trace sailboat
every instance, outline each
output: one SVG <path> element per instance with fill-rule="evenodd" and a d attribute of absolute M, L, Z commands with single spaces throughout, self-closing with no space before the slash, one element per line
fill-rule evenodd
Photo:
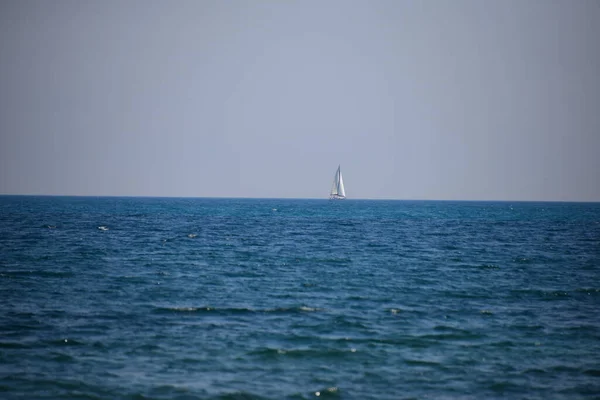
<path fill-rule="evenodd" d="M 332 200 L 342 200 L 346 198 L 342 175 L 339 164 L 336 173 L 334 179 L 329 198 Z"/>

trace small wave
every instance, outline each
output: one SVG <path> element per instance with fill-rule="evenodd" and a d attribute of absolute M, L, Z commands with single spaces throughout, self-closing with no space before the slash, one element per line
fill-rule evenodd
<path fill-rule="evenodd" d="M 77 398 L 90 398 L 95 399 L 100 398 L 89 393 L 105 395 L 102 397 L 111 398 L 114 396 L 108 396 L 109 392 L 102 387 L 88 384 L 81 380 L 66 378 L 57 378 L 49 379 L 30 377 L 21 373 L 16 373 L 3 377 L 5 381 L 25 384 L 31 387 L 44 388 L 51 388 L 55 394 L 57 389 L 68 391 L 72 393 L 78 393 Z M 35 398 L 39 396 L 31 396 Z"/>
<path fill-rule="evenodd" d="M 249 354 L 268 358 L 272 358 L 277 357 L 281 355 L 287 354 L 288 352 L 287 350 L 274 348 L 265 348 L 259 350 L 253 351 Z"/>
<path fill-rule="evenodd" d="M 466 332 L 456 333 L 434 334 L 429 334 L 423 335 L 416 337 L 419 339 L 423 339 L 439 341 L 447 341 L 460 340 L 458 341 L 466 340 L 470 340 L 479 339 L 484 337 L 483 335 L 469 332 L 465 331 Z"/>
<path fill-rule="evenodd" d="M 524 374 L 528 374 L 541 375 L 549 373 L 545 370 L 540 368 L 530 368 L 523 371 L 521 372 Z"/>
<path fill-rule="evenodd" d="M 513 263 L 514 262 L 521 264 L 529 264 L 533 262 L 533 260 L 529 258 L 523 257 L 517 257 L 513 259 Z"/>
<path fill-rule="evenodd" d="M 144 344 L 135 348 L 136 351 L 155 351 L 162 350 L 161 346 L 160 346 L 156 344 Z"/>
<path fill-rule="evenodd" d="M 470 334 L 470 331 L 446 325 L 438 325 L 433 328 L 435 331 L 448 332 L 452 332 L 458 334 Z"/>
<path fill-rule="evenodd" d="M 368 329 L 367 325 L 359 321 L 354 320 L 350 320 L 343 316 L 339 316 L 335 318 L 335 324 L 339 327 L 347 328 L 351 328 Z"/>
<path fill-rule="evenodd" d="M 500 266 L 499 266 L 495 264 L 487 264 L 467 263 L 462 262 L 456 266 L 459 268 L 462 268 L 471 270 L 475 269 L 484 270 L 495 270 L 500 269 Z M 455 260 L 450 260 L 453 261 Z M 463 260 L 458 260 L 461 261 Z"/>
<path fill-rule="evenodd" d="M 250 393 L 243 391 L 237 391 L 239 392 L 234 392 L 222 394 L 215 397 L 211 397 L 210 400 L 265 400 L 266 398 Z"/>
<path fill-rule="evenodd" d="M 547 368 L 547 369 L 553 373 L 580 373 L 581 371 L 579 368 L 565 365 L 557 365 Z"/>
<path fill-rule="evenodd" d="M 321 389 L 319 390 L 314 392 L 315 397 L 330 398 L 337 398 L 340 396 L 340 392 L 338 388 L 339 387 L 327 387 L 329 388 Z"/>
<path fill-rule="evenodd" d="M 600 294 L 600 288 L 578 288 L 574 290 L 577 293 L 581 293 L 591 295 L 596 295 Z"/>
<path fill-rule="evenodd" d="M 510 292 L 515 295 L 530 295 L 537 296 L 541 297 L 546 300 L 559 300 L 564 299 L 570 296 L 570 292 L 563 290 L 551 290 L 529 289 L 517 289 Z"/>
<path fill-rule="evenodd" d="M 126 282 L 130 284 L 141 283 L 145 283 L 149 281 L 144 277 L 128 275 L 124 275 L 126 276 L 121 276 L 115 277 L 115 280 L 122 281 L 120 280 L 128 281 Z"/>
<path fill-rule="evenodd" d="M 26 349 L 30 348 L 30 346 L 22 343 L 16 342 L 0 342 L 0 349 Z"/>
<path fill-rule="evenodd" d="M 51 353 L 50 357 L 53 361 L 62 363 L 67 362 L 71 362 L 75 360 L 75 358 L 67 354 L 63 353 Z"/>
<path fill-rule="evenodd" d="M 82 345 L 83 343 L 79 341 L 73 339 L 65 338 L 60 338 L 62 339 L 58 339 L 47 342 L 55 345 L 66 346 L 75 346 Z"/>
<path fill-rule="evenodd" d="M 304 306 L 298 307 L 286 307 L 269 309 L 261 310 L 258 312 L 269 313 L 279 313 L 284 314 L 307 313 L 323 311 L 321 308 Z"/>
<path fill-rule="evenodd" d="M 307 262 L 315 265 L 328 264 L 338 264 L 347 265 L 351 263 L 352 259 L 347 256 L 341 255 L 337 257 L 305 257 L 297 258 L 296 261 Z"/>
<path fill-rule="evenodd" d="M 531 296 L 540 298 L 545 301 L 563 301 L 572 298 L 580 298 L 583 296 L 596 296 L 600 295 L 600 289 L 593 287 L 585 288 L 587 287 L 578 288 L 569 290 L 553 290 L 531 289 L 522 289 L 512 290 L 511 293 L 518 296 Z"/>
<path fill-rule="evenodd" d="M 515 347 L 517 344 L 515 342 L 508 340 L 503 340 L 501 341 L 493 342 L 485 344 L 486 347 L 493 347 L 504 348 Z"/>
<path fill-rule="evenodd" d="M 108 349 L 108 346 L 103 343 L 99 341 L 97 341 L 93 343 L 92 346 L 93 347 L 97 349 L 104 350 Z"/>
<path fill-rule="evenodd" d="M 98 226 L 97 229 L 103 231 L 108 231 L 109 229 L 108 227 L 104 226 Z"/>
<path fill-rule="evenodd" d="M 514 390 L 518 388 L 518 386 L 511 382 L 507 381 L 500 381 L 502 382 L 497 382 L 490 385 L 489 388 L 493 391 L 498 393 L 505 394 L 508 392 L 512 392 Z"/>
<path fill-rule="evenodd" d="M 442 364 L 438 362 L 422 360 L 419 360 L 405 359 L 404 362 L 409 365 L 418 366 L 435 367 L 442 366 Z"/>
<path fill-rule="evenodd" d="M 376 249 L 384 249 L 390 248 L 390 245 L 388 244 L 374 242 L 370 242 L 368 243 L 367 243 L 366 247 Z"/>
<path fill-rule="evenodd" d="M 298 308 L 299 311 L 308 312 L 312 312 L 319 311 L 317 310 L 319 309 L 310 307 L 303 306 Z"/>
<path fill-rule="evenodd" d="M 480 267 L 478 268 L 483 269 L 499 269 L 501 268 L 497 265 L 493 264 L 483 264 L 478 266 Z"/>
<path fill-rule="evenodd" d="M 128 349 L 125 353 L 126 356 L 131 357 L 142 355 L 147 356 L 160 354 L 163 349 L 160 345 L 154 344 L 148 344 L 148 343 Z"/>
<path fill-rule="evenodd" d="M 584 374 L 597 377 L 600 377 L 600 369 L 589 369 L 584 371 Z"/>
<path fill-rule="evenodd" d="M 157 308 L 156 310 L 160 312 L 204 312 L 213 311 L 214 309 L 210 307 L 166 307 L 162 308 Z"/>
<path fill-rule="evenodd" d="M 168 398 L 168 399 L 197 398 L 195 397 L 190 397 L 190 390 L 188 386 L 183 384 L 172 383 L 159 384 L 153 387 L 149 387 L 143 392 L 135 393 L 131 396 L 126 397 L 128 398 L 141 399 L 163 399 Z"/>
<path fill-rule="evenodd" d="M 353 296 L 348 296 L 347 299 L 349 301 L 361 301 L 365 300 L 370 299 L 368 296 L 352 295 Z"/>
<path fill-rule="evenodd" d="M 58 271 L 40 270 L 9 270 L 5 271 L 1 271 L 0 276 L 5 277 L 35 276 L 39 277 L 56 278 L 72 277 L 75 275 L 71 272 Z"/>
<path fill-rule="evenodd" d="M 333 222 L 332 223 L 336 226 L 356 226 L 359 224 L 350 220 L 337 220 Z"/>
<path fill-rule="evenodd" d="M 511 328 L 516 330 L 531 331 L 542 331 L 546 329 L 546 327 L 542 325 L 536 324 L 532 325 L 516 324 L 515 325 L 511 325 Z"/>
<path fill-rule="evenodd" d="M 256 312 L 265 313 L 286 314 L 307 313 L 322 311 L 324 310 L 320 308 L 304 306 L 297 307 L 286 307 L 267 309 L 254 311 Z"/>
<path fill-rule="evenodd" d="M 310 348 L 302 349 L 294 349 L 272 348 L 264 348 L 252 352 L 249 354 L 266 358 L 288 357 L 293 358 L 307 358 L 311 359 L 316 358 L 324 358 L 329 359 L 333 357 L 345 357 L 356 352 L 356 348 L 340 349 L 325 348 L 321 349 Z"/>
<path fill-rule="evenodd" d="M 30 319 L 31 323 L 12 323 L 6 324 L 2 326 L 2 331 L 5 335 L 16 333 L 16 335 L 11 336 L 18 338 L 20 337 L 19 333 L 22 333 L 27 331 L 44 330 L 47 326 L 35 320 Z"/>
<path fill-rule="evenodd" d="M 481 295 L 480 294 L 467 291 L 463 290 L 447 290 L 442 292 L 444 296 L 462 299 L 476 299 L 481 297 Z"/>
<path fill-rule="evenodd" d="M 306 313 L 322 311 L 320 308 L 304 306 L 295 307 L 264 309 L 238 308 L 217 308 L 209 306 L 201 306 L 199 307 L 159 307 L 155 309 L 156 312 L 163 313 L 198 313 L 196 314 L 208 313 L 228 315 L 237 314 L 267 314 L 271 313 L 278 314 L 285 314 Z"/>

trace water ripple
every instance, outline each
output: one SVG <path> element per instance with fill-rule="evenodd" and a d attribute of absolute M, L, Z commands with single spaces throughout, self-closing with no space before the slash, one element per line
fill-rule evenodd
<path fill-rule="evenodd" d="M 351 201 L 336 203 L 314 200 L 95 198 L 0 196 L 0 302 L 0 389 L 3 399 L 39 398 L 64 399 L 270 399 L 526 398 L 589 399 L 598 398 L 600 366 L 600 251 L 600 204 L 392 201 Z"/>

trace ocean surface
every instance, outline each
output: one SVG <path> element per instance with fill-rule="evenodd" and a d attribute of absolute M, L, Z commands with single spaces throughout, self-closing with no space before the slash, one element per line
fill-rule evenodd
<path fill-rule="evenodd" d="M 122 198 L 0 196 L 0 399 L 362 399 L 600 399 L 600 203 L 461 202 L 414 201 L 226 199 Z"/>

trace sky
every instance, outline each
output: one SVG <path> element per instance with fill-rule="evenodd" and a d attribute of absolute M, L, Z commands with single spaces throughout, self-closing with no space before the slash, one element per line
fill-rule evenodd
<path fill-rule="evenodd" d="M 431 0 L 427 1 L 205 0 L 180 1 L 0 0 L 0 194 L 232 197 L 327 198 L 337 166 L 341 165 L 348 198 L 402 199 L 600 201 L 600 2 L 596 0 Z"/>

